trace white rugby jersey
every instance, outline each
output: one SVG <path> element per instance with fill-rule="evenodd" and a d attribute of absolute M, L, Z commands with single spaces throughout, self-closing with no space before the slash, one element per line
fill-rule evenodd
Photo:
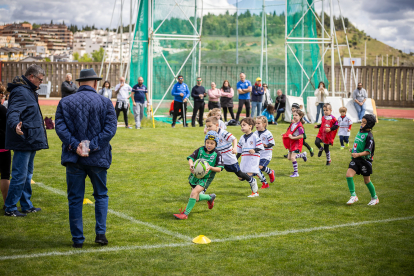
<path fill-rule="evenodd" d="M 238 144 L 237 151 L 242 156 L 240 166 L 241 171 L 245 173 L 254 173 L 259 174 L 260 152 L 252 154 L 249 153 L 249 150 L 259 148 L 263 151 L 264 148 L 261 139 L 254 133 L 252 133 L 246 137 L 246 135 L 242 135 Z"/>
<path fill-rule="evenodd" d="M 267 146 L 267 145 L 271 144 L 275 145 L 274 139 L 272 134 L 269 130 L 265 129 L 264 131 L 260 131 L 260 132 L 256 130 L 255 133 L 261 140 L 263 144 Z M 265 159 L 270 161 L 272 158 L 272 153 L 273 147 L 269 148 L 264 147 L 264 150 L 260 151 L 260 159 Z"/>
<path fill-rule="evenodd" d="M 348 132 L 349 127 L 353 124 L 352 120 L 347 116 L 346 115 L 343 119 L 341 116 L 337 118 L 339 128 L 338 133 L 339 136 L 350 136 L 350 132 Z"/>
<path fill-rule="evenodd" d="M 224 129 L 222 130 L 226 130 L 227 127 L 226 127 L 225 123 L 221 120 L 219 120 L 219 128 Z"/>
<path fill-rule="evenodd" d="M 232 153 L 232 149 L 233 147 L 232 143 L 235 138 L 233 135 L 225 130 L 219 128 L 218 130 L 219 142 L 216 149 L 219 151 L 222 156 L 224 165 L 232 165 L 238 162 L 235 154 Z"/>

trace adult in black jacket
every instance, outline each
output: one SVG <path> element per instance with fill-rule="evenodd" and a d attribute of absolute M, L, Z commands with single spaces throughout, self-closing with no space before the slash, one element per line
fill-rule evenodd
<path fill-rule="evenodd" d="M 6 122 L 6 118 L 7 108 L 3 104 L 3 100 L 4 94 L 6 90 L 4 86 L 0 83 L 0 174 L 1 172 L 0 188 L 3 198 L 3 202 L 5 202 L 7 195 L 10 182 L 10 174 L 11 156 L 11 152 L 5 149 L 5 140 Z M 5 204 L 2 208 L 5 209 Z"/>
<path fill-rule="evenodd" d="M 21 208 L 23 213 L 39 212 L 41 208 L 35 208 L 30 200 L 32 194 L 31 185 L 31 181 L 33 173 L 34 159 L 37 150 L 48 149 L 48 142 L 42 116 L 38 102 L 38 95 L 36 92 L 43 81 L 45 74 L 44 70 L 39 65 L 30 65 L 24 75 L 15 77 L 11 83 L 9 83 L 7 89 L 10 93 L 7 115 L 6 135 L 5 148 L 14 151 L 12 169 L 12 178 L 5 204 L 6 208 L 5 213 L 6 216 L 27 216 L 17 211 L 17 202 L 20 201 Z"/>
<path fill-rule="evenodd" d="M 277 91 L 277 97 L 275 101 L 275 104 L 277 115 L 275 119 L 275 124 L 277 124 L 277 121 L 281 114 L 285 112 L 286 98 L 286 97 L 282 92 L 280 89 L 278 90 Z"/>
<path fill-rule="evenodd" d="M 63 98 L 72 94 L 76 93 L 76 92 L 78 88 L 75 83 L 72 82 L 72 74 L 68 73 L 66 75 L 66 80 L 62 83 L 61 88 L 62 98 Z"/>
<path fill-rule="evenodd" d="M 195 122 L 198 111 L 199 116 L 198 123 L 199 121 L 199 126 L 203 126 L 203 118 L 205 106 L 204 97 L 207 95 L 205 89 L 202 85 L 202 81 L 201 77 L 198 77 L 196 86 L 193 87 L 191 93 L 192 98 L 193 97 L 194 101 L 194 105 L 192 119 L 192 127 L 195 127 Z"/>

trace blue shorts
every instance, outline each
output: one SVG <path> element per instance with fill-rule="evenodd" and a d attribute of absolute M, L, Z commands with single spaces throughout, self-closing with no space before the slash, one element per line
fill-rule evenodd
<path fill-rule="evenodd" d="M 260 159 L 259 166 L 267 167 L 270 162 L 270 160 L 264 159 Z"/>
<path fill-rule="evenodd" d="M 235 173 L 240 171 L 240 168 L 238 163 L 234 163 L 236 164 L 228 165 L 224 165 L 224 169 L 228 172 L 233 172 Z"/>

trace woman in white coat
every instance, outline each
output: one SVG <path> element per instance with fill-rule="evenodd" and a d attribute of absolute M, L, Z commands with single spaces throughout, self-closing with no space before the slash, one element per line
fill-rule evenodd
<path fill-rule="evenodd" d="M 321 81 L 318 86 L 314 93 L 315 97 L 317 97 L 317 103 L 316 101 L 317 111 L 316 119 L 315 123 L 317 123 L 319 118 L 319 114 L 321 113 L 321 116 L 324 116 L 323 111 L 323 106 L 325 103 L 326 97 L 330 96 L 329 95 L 328 90 L 327 90 L 323 81 Z"/>

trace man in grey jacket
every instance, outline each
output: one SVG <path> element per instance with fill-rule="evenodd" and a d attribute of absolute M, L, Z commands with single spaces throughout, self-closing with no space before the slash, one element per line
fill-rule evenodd
<path fill-rule="evenodd" d="M 354 105 L 358 114 L 358 119 L 360 122 L 365 114 L 366 107 L 365 104 L 366 100 L 368 97 L 366 90 L 363 88 L 362 87 L 362 83 L 358 83 L 358 85 L 357 89 L 354 90 L 352 97 L 354 101 Z"/>
<path fill-rule="evenodd" d="M 61 88 L 62 98 L 63 98 L 72 94 L 76 93 L 77 89 L 78 89 L 75 83 L 72 82 L 72 75 L 71 73 L 67 73 L 66 76 L 66 80 L 62 83 Z"/>

